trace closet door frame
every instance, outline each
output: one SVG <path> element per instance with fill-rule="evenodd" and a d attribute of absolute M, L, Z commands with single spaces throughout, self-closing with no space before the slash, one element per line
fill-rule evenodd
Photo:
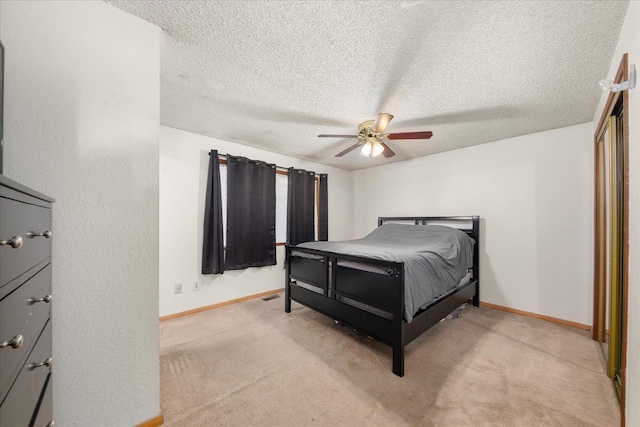
<path fill-rule="evenodd" d="M 606 323 L 601 315 L 601 309 L 602 301 L 608 299 L 601 293 L 603 272 L 603 257 L 607 255 L 602 253 L 603 244 L 606 244 L 606 234 L 603 228 L 606 223 L 602 217 L 601 203 L 604 198 L 602 182 L 602 171 L 606 169 L 599 163 L 605 160 L 599 156 L 599 144 L 603 133 L 608 127 L 610 117 L 615 114 L 616 105 L 620 106 L 618 98 L 622 98 L 622 128 L 623 133 L 622 150 L 624 159 L 622 163 L 623 173 L 623 210 L 622 231 L 621 235 L 622 241 L 620 257 L 623 265 L 620 280 L 620 291 L 623 295 L 619 313 L 621 336 L 621 341 L 618 346 L 621 356 L 620 376 L 619 381 L 614 377 L 614 383 L 620 399 L 622 422 L 625 426 L 626 373 L 627 367 L 627 356 L 628 280 L 628 257 L 629 237 L 628 232 L 629 210 L 629 173 L 628 169 L 629 147 L 628 137 L 629 133 L 628 121 L 629 113 L 628 97 L 625 91 L 617 93 L 610 92 L 602 115 L 598 123 L 594 137 L 594 280 L 593 319 L 592 338 L 599 341 L 605 334 Z M 628 55 L 624 54 L 613 82 L 620 83 L 628 79 Z"/>

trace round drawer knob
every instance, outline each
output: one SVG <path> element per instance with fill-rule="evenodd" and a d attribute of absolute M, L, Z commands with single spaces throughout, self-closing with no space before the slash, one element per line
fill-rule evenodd
<path fill-rule="evenodd" d="M 48 230 L 41 233 L 31 233 L 31 236 L 34 237 L 44 237 L 48 239 L 52 236 L 52 232 L 49 230 Z"/>
<path fill-rule="evenodd" d="M 30 298 L 29 301 L 31 303 L 41 302 L 50 303 L 52 299 L 52 295 L 50 294 L 42 298 Z"/>
<path fill-rule="evenodd" d="M 15 236 L 8 240 L 0 240 L 0 246 L 3 246 L 8 245 L 15 249 L 20 248 L 23 244 L 23 238 L 20 236 Z"/>
<path fill-rule="evenodd" d="M 50 357 L 45 360 L 45 361 L 38 363 L 33 363 L 30 365 L 31 369 L 33 369 L 44 366 L 49 367 L 52 365 L 52 358 Z"/>
<path fill-rule="evenodd" d="M 8 341 L 4 341 L 0 342 L 0 349 L 5 347 L 10 346 L 15 349 L 16 349 L 22 346 L 23 342 L 23 336 L 21 335 L 17 335 L 12 338 L 12 339 Z"/>

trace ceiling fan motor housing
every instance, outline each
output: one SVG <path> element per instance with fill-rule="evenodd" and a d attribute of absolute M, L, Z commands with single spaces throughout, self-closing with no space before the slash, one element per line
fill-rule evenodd
<path fill-rule="evenodd" d="M 378 140 L 382 134 L 377 132 L 373 131 L 374 120 L 362 122 L 359 126 L 359 134 L 358 139 L 363 143 L 370 139 L 374 140 Z"/>

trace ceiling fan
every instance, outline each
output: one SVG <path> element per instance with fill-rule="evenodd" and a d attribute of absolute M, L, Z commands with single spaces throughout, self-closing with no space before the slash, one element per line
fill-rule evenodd
<path fill-rule="evenodd" d="M 335 155 L 335 157 L 340 157 L 361 146 L 361 154 L 367 157 L 374 157 L 382 154 L 388 158 L 394 156 L 395 152 L 383 141 L 390 140 L 415 139 L 429 139 L 433 135 L 431 131 L 397 133 L 383 134 L 384 130 L 394 116 L 387 113 L 379 113 L 378 118 L 374 121 L 365 121 L 359 125 L 359 135 L 325 134 L 318 135 L 318 137 L 339 138 L 357 138 L 358 142 L 350 147 Z"/>

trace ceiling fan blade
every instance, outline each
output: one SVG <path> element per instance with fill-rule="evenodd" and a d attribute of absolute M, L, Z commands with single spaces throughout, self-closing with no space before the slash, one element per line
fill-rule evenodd
<path fill-rule="evenodd" d="M 361 143 L 357 143 L 353 145 L 339 153 L 334 156 L 336 157 L 341 157 L 355 149 L 359 147 Z"/>
<path fill-rule="evenodd" d="M 382 142 L 379 143 L 384 147 L 384 150 L 381 154 L 387 158 L 393 157 L 396 154 L 389 146 Z"/>
<path fill-rule="evenodd" d="M 390 140 L 413 139 L 428 139 L 432 137 L 433 133 L 430 131 L 425 131 L 423 132 L 416 132 L 396 133 L 388 134 L 387 137 Z"/>
<path fill-rule="evenodd" d="M 376 132 L 382 132 L 393 118 L 394 116 L 390 114 L 386 113 L 379 113 L 378 117 L 375 121 L 373 125 L 373 130 Z"/>
<path fill-rule="evenodd" d="M 320 134 L 322 135 L 318 135 L 318 137 L 335 138 L 356 138 L 359 136 L 357 135 L 351 135 L 333 134 Z"/>

